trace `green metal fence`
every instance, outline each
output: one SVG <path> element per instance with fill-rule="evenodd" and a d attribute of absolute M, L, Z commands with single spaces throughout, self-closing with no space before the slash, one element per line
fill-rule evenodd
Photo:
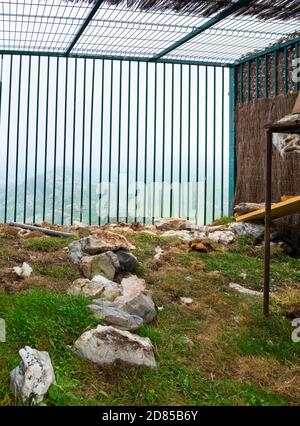
<path fill-rule="evenodd" d="M 1 59 L 0 146 L 1 153 L 0 188 L 0 221 L 44 222 L 65 224 L 81 221 L 92 224 L 99 224 L 117 220 L 129 222 L 135 220 L 151 224 L 155 218 L 165 216 L 182 216 L 200 224 L 209 222 L 229 212 L 234 186 L 233 176 L 234 154 L 229 163 L 229 154 L 234 148 L 233 120 L 228 120 L 235 103 L 229 97 L 229 89 L 234 83 L 234 74 L 226 67 L 132 61 L 17 55 L 2 55 Z"/>

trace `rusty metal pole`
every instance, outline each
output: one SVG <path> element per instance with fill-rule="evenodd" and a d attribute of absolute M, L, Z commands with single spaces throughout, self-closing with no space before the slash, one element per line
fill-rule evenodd
<path fill-rule="evenodd" d="M 265 232 L 264 239 L 265 237 L 264 258 L 264 315 L 267 316 L 269 315 L 269 304 L 270 282 L 270 239 L 271 217 L 271 209 L 272 187 L 272 131 L 269 129 L 267 132 L 267 144 L 266 167 L 266 185 L 265 190 L 266 194 L 265 217 Z"/>

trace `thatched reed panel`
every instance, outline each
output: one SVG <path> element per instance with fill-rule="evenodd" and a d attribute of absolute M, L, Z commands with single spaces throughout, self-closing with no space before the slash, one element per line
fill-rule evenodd
<path fill-rule="evenodd" d="M 236 128 L 236 140 L 237 172 L 235 202 L 262 202 L 265 200 L 266 138 L 264 126 L 268 123 L 276 121 L 292 111 L 296 98 L 296 94 L 290 94 L 286 96 L 282 95 L 274 98 L 254 100 L 248 104 L 246 103 L 237 106 L 235 118 Z M 278 201 L 282 195 L 296 195 L 300 194 L 300 155 L 296 153 L 290 153 L 283 159 L 274 147 L 273 152 L 273 161 L 272 176 L 273 184 L 272 189 L 273 193 L 272 196 L 274 202 Z M 300 249 L 300 214 L 280 221 L 280 226 Z"/>

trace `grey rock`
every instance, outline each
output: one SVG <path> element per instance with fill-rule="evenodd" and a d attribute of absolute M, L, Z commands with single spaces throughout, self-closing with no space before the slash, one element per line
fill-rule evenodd
<path fill-rule="evenodd" d="M 122 250 L 118 250 L 116 253 L 120 265 L 118 269 L 118 272 L 132 272 L 136 271 L 139 265 L 139 263 L 137 259 L 132 253 Z"/>
<path fill-rule="evenodd" d="M 240 222 L 232 222 L 228 227 L 228 229 L 234 232 L 239 236 L 248 235 L 252 236 L 255 239 L 263 238 L 264 232 L 264 225 L 258 223 Z"/>
<path fill-rule="evenodd" d="M 133 248 L 133 247 L 124 236 L 113 232 L 107 231 L 98 231 L 98 232 L 81 240 L 81 244 L 83 252 L 93 255 L 103 253 L 108 251 L 127 250 L 127 251 Z"/>
<path fill-rule="evenodd" d="M 176 231 L 185 230 L 196 230 L 198 227 L 194 224 L 188 220 L 181 218 L 172 218 L 168 217 L 170 218 L 161 218 L 155 221 L 155 226 L 157 230 L 164 231 L 168 231 L 172 230 Z"/>
<path fill-rule="evenodd" d="M 130 276 L 122 279 L 121 283 L 122 295 L 128 298 L 129 297 L 134 297 L 138 295 L 146 290 L 146 284 L 144 279 L 140 278 L 135 275 Z"/>
<path fill-rule="evenodd" d="M 26 346 L 19 351 L 22 361 L 10 374 L 10 388 L 16 398 L 21 400 L 24 404 L 37 404 L 42 401 L 49 388 L 55 381 L 55 375 L 48 352 L 41 352 L 28 346 Z"/>
<path fill-rule="evenodd" d="M 153 346 L 150 339 L 141 337 L 124 330 L 120 330 L 111 326 L 103 326 L 99 325 L 96 329 L 89 330 L 82 334 L 76 341 L 73 347 L 74 351 L 77 355 L 87 359 L 101 366 L 112 364 L 119 362 L 134 366 L 146 366 L 152 368 L 156 368 Z"/>
<path fill-rule="evenodd" d="M 111 252 L 106 252 L 101 254 L 93 256 L 85 256 L 81 259 L 80 263 L 80 267 L 84 276 L 90 279 L 97 275 L 103 275 L 111 280 L 114 278 L 116 271 L 119 267 L 119 262 L 117 257 L 115 253 Z"/>
<path fill-rule="evenodd" d="M 154 303 L 150 295 L 144 293 L 140 293 L 135 296 L 120 296 L 116 298 L 114 302 L 116 307 L 125 311 L 132 315 L 136 315 L 142 318 L 146 322 L 151 322 L 155 318 L 156 312 Z"/>
<path fill-rule="evenodd" d="M 79 264 L 83 256 L 81 245 L 80 241 L 75 241 L 68 245 L 69 250 L 68 257 L 69 261 L 74 264 Z"/>
<path fill-rule="evenodd" d="M 92 282 L 99 285 L 103 287 L 103 291 L 100 296 L 102 300 L 103 299 L 111 301 L 115 299 L 117 297 L 121 295 L 121 293 L 120 286 L 115 282 L 110 280 L 105 277 L 100 275 L 97 275 L 93 277 Z"/>
<path fill-rule="evenodd" d="M 143 319 L 140 317 L 135 315 L 131 315 L 128 313 L 116 308 L 112 305 L 110 305 L 103 303 L 102 304 L 98 303 L 99 304 L 93 304 L 86 306 L 92 312 L 96 319 L 104 322 L 105 324 L 112 325 L 120 329 L 126 330 L 133 331 L 137 329 L 143 325 Z"/>
<path fill-rule="evenodd" d="M 90 279 L 84 279 L 80 278 L 76 280 L 72 283 L 72 284 L 68 290 L 68 294 L 70 294 L 76 296 L 81 295 L 87 297 L 96 297 L 100 296 L 101 293 L 103 293 L 104 287 L 101 283 L 89 280 Z"/>

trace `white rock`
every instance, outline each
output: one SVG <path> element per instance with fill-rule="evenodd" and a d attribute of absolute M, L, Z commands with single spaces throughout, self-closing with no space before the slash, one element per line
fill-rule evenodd
<path fill-rule="evenodd" d="M 154 255 L 154 259 L 156 260 L 159 260 L 163 253 L 163 251 L 161 247 L 159 246 L 158 245 L 155 249 L 155 253 L 157 254 Z"/>
<path fill-rule="evenodd" d="M 264 234 L 264 225 L 256 223 L 242 222 L 234 222 L 230 224 L 229 223 L 228 229 L 234 232 L 238 235 L 249 235 L 253 237 L 254 238 L 262 238 Z"/>
<path fill-rule="evenodd" d="M 235 234 L 231 231 L 215 231 L 208 233 L 208 234 L 207 238 L 212 241 L 223 244 L 228 244 L 235 240 Z"/>
<path fill-rule="evenodd" d="M 154 355 L 153 346 L 150 339 L 141 337 L 126 331 L 120 330 L 111 326 L 103 326 L 99 325 L 96 329 L 89 330 L 84 333 L 78 338 L 74 344 L 74 350 L 76 354 L 89 360 L 101 366 L 103 366 L 120 362 L 134 366 L 145 366 L 153 368 L 156 367 L 156 363 Z"/>
<path fill-rule="evenodd" d="M 31 274 L 33 271 L 33 270 L 28 263 L 24 262 L 21 267 L 13 267 L 13 272 L 21 278 L 28 278 Z"/>
<path fill-rule="evenodd" d="M 189 241 L 193 239 L 194 237 L 194 232 L 189 231 L 185 230 L 177 230 L 179 231 L 173 230 L 168 230 L 170 231 L 166 231 L 161 234 L 162 237 L 177 237 L 185 241 Z"/>
<path fill-rule="evenodd" d="M 180 297 L 180 301 L 184 304 L 187 305 L 191 305 L 193 303 L 193 299 L 188 297 Z"/>
<path fill-rule="evenodd" d="M 103 286 L 104 291 L 102 293 L 100 297 L 103 299 L 111 301 L 115 299 L 117 297 L 121 295 L 121 290 L 119 285 L 115 282 L 110 280 L 105 277 L 100 275 L 97 275 L 92 278 L 92 282 L 97 284 Z"/>
<path fill-rule="evenodd" d="M 122 279 L 121 284 L 122 295 L 128 298 L 134 297 L 144 291 L 145 291 L 146 287 L 145 280 L 137 277 L 136 275 L 132 275 L 132 276 L 125 278 Z"/>
<path fill-rule="evenodd" d="M 104 287 L 102 284 L 88 279 L 84 279 L 78 278 L 80 279 L 75 280 L 72 284 L 68 290 L 68 294 L 70 294 L 76 296 L 81 295 L 87 297 L 99 297 L 102 292 L 103 294 Z"/>
<path fill-rule="evenodd" d="M 230 288 L 235 290 L 239 292 L 239 293 L 251 295 L 256 296 L 261 296 L 262 294 L 263 293 L 254 290 L 248 289 L 236 283 L 230 283 L 229 286 Z"/>
<path fill-rule="evenodd" d="M 19 351 L 22 361 L 10 374 L 10 388 L 14 395 L 24 403 L 29 404 L 37 404 L 42 401 L 49 388 L 55 381 L 55 375 L 48 352 L 41 352 L 35 349 L 26 346 Z"/>

